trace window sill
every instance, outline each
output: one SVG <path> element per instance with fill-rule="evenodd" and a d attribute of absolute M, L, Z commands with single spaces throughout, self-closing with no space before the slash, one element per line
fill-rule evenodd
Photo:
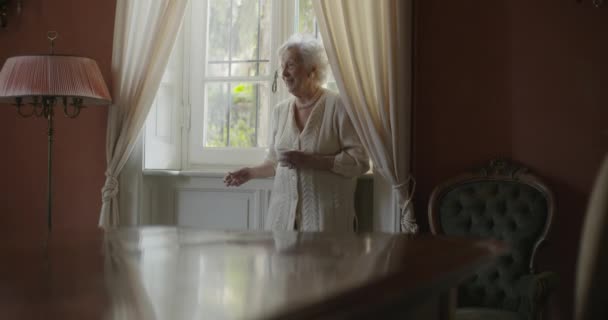
<path fill-rule="evenodd" d="M 176 177 L 190 177 L 213 178 L 223 178 L 229 170 L 236 170 L 236 168 L 232 169 L 209 169 L 187 170 L 166 170 L 144 169 L 143 172 L 143 176 L 163 176 L 167 177 L 171 176 Z M 271 177 L 267 178 L 260 178 L 263 179 L 267 179 L 271 180 L 274 178 Z"/>
<path fill-rule="evenodd" d="M 217 178 L 223 178 L 229 170 L 235 170 L 236 168 L 232 169 L 228 168 L 229 169 L 209 169 L 187 170 L 169 170 L 147 169 L 143 169 L 143 176 L 151 176 L 180 177 L 178 176 L 187 177 Z M 372 179 L 374 175 L 370 170 L 357 179 Z M 267 178 L 259 178 L 259 180 L 273 180 L 273 177 L 269 177 Z"/>

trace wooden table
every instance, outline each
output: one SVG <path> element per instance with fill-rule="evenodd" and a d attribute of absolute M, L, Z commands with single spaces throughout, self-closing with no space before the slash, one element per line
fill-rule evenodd
<path fill-rule="evenodd" d="M 48 249 L 0 245 L 0 315 L 5 319 L 310 319 L 388 319 L 416 314 L 422 305 L 435 314 L 440 311 L 432 302 L 478 268 L 492 261 L 506 249 L 494 241 L 444 237 L 379 234 L 336 234 L 314 233 L 215 232 L 184 228 L 160 227 L 144 227 L 118 230 L 99 235 L 99 239 L 89 242 L 51 241 Z"/>

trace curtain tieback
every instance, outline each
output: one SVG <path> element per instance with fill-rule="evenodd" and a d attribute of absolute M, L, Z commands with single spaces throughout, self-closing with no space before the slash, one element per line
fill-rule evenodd
<path fill-rule="evenodd" d="M 402 195 L 407 194 L 407 198 L 401 200 L 404 202 L 400 204 L 400 223 L 401 231 L 410 234 L 417 234 L 419 230 L 416 221 L 412 200 L 415 190 L 416 182 L 412 175 L 409 175 L 407 180 L 404 183 L 393 185 L 393 189 L 394 189 L 401 193 Z"/>
<path fill-rule="evenodd" d="M 412 198 L 415 191 L 416 186 L 416 182 L 412 175 L 409 175 L 406 181 L 402 183 L 398 184 L 396 184 L 392 186 L 394 190 L 400 191 L 404 188 L 406 188 L 408 197 L 405 201 L 411 201 Z M 410 188 L 410 184 L 411 186 L 411 191 Z"/>
<path fill-rule="evenodd" d="M 102 200 L 105 204 L 105 202 L 110 202 L 113 197 L 114 199 L 117 195 L 119 190 L 119 182 L 117 178 L 113 175 L 108 172 L 105 173 L 106 179 L 106 180 L 101 192 L 102 192 Z"/>

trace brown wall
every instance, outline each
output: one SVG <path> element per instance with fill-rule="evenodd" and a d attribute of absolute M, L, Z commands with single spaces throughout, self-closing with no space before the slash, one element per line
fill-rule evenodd
<path fill-rule="evenodd" d="M 105 130 L 107 115 L 107 107 L 91 107 L 85 109 L 77 119 L 67 119 L 58 111 L 55 123 L 54 165 L 53 172 L 53 213 L 55 220 L 55 234 L 75 240 L 96 230 L 100 206 L 100 190 L 104 181 L 105 159 Z M 0 64 L 11 56 L 26 54 L 45 54 L 49 52 L 49 45 L 46 36 L 47 31 L 54 30 L 59 33 L 55 53 L 90 57 L 96 60 L 109 86 L 111 77 L 111 59 L 115 1 L 81 0 L 23 0 L 23 10 L 19 16 L 11 9 L 7 29 L 0 29 Z M 0 148 L 2 152 L 0 167 L 4 172 L 0 182 L 0 225 L 5 236 L 7 232 L 18 235 L 20 241 L 32 241 L 36 243 L 45 235 L 47 156 L 46 120 L 41 118 L 21 119 L 11 105 L 0 105 Z"/>
<path fill-rule="evenodd" d="M 430 192 L 435 185 L 467 168 L 498 156 L 507 156 L 530 167 L 550 185 L 557 198 L 557 210 L 548 245 L 539 253 L 539 268 L 559 272 L 561 284 L 550 305 L 551 319 L 570 319 L 572 313 L 574 272 L 581 226 L 589 194 L 602 157 L 608 149 L 608 7 L 596 9 L 586 0 L 579 4 L 574 0 L 559 1 L 547 0 L 452 1 L 418 0 L 417 5 L 417 32 L 414 118 L 414 172 L 418 182 L 417 205 L 418 217 L 426 227 L 426 206 Z"/>

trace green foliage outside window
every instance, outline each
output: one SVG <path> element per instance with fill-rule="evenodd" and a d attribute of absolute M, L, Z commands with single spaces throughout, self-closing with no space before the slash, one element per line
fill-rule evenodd
<path fill-rule="evenodd" d="M 231 94 L 231 103 L 223 113 L 217 112 L 210 112 L 210 121 L 208 121 L 206 147 L 253 147 L 257 146 L 256 131 L 255 133 L 256 123 L 257 85 L 250 83 L 240 83 L 232 87 Z M 221 106 L 215 104 L 214 108 L 220 108 Z M 225 126 L 227 121 L 230 127 Z"/>
<path fill-rule="evenodd" d="M 315 18 L 314 11 L 312 7 L 312 0 L 300 0 L 298 4 L 299 8 L 298 9 L 299 16 L 298 17 L 298 32 L 303 33 L 308 33 L 316 36 L 316 28 L 315 24 L 316 24 Z"/>
<path fill-rule="evenodd" d="M 269 61 L 270 51 L 270 0 L 209 0 L 209 51 L 207 75 L 223 77 L 267 75 L 270 69 Z M 262 104 L 264 87 L 256 83 L 233 83 L 228 78 L 226 82 L 217 82 L 206 85 L 207 92 L 204 147 L 220 148 L 229 147 L 243 148 L 260 146 L 258 129 Z M 298 32 L 307 33 L 319 36 L 311 0 L 298 0 L 297 7 L 296 27 Z M 335 90 L 334 85 L 329 87 Z"/>
<path fill-rule="evenodd" d="M 263 103 L 260 99 L 260 85 L 255 83 L 232 83 L 230 77 L 241 77 L 267 75 L 269 71 L 270 49 L 270 36 L 271 0 L 209 0 L 209 28 L 208 61 L 207 76 L 220 77 L 227 77 L 225 82 L 210 83 L 206 85 L 207 94 L 204 147 L 258 147 L 258 117 Z"/>

